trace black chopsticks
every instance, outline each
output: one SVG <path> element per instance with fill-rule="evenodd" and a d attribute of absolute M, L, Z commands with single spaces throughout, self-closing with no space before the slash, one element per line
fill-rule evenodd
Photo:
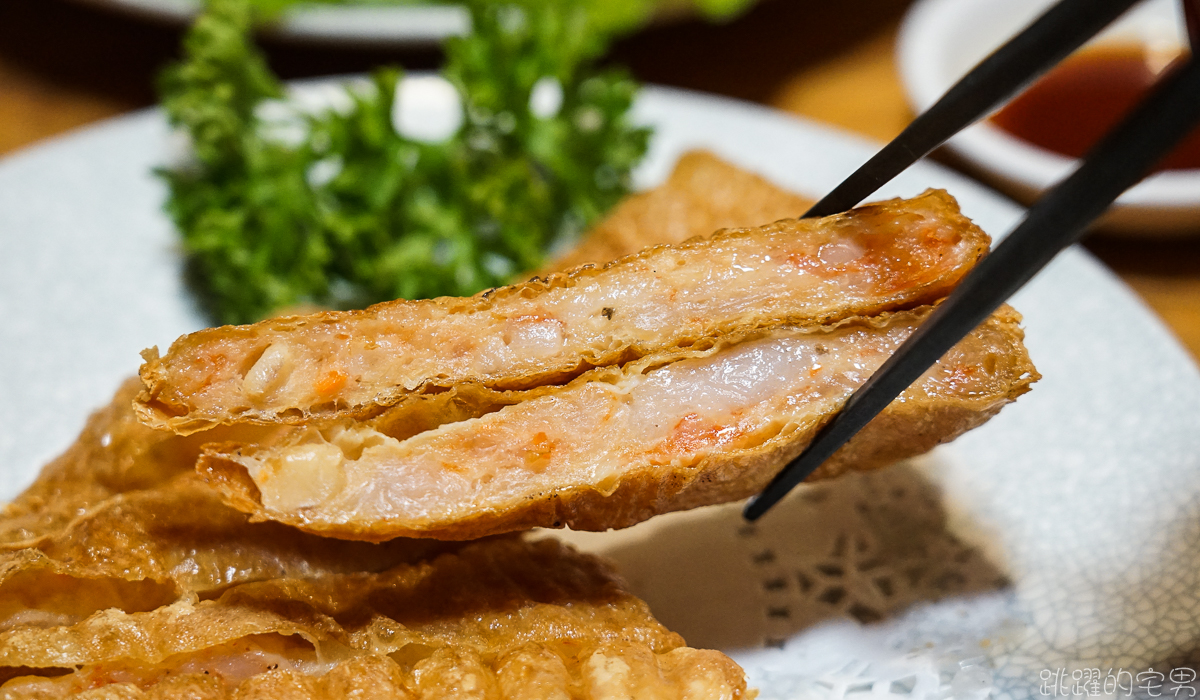
<path fill-rule="evenodd" d="M 944 354 L 1038 272 L 1064 248 L 1081 238 L 1087 227 L 1125 190 L 1136 183 L 1200 121 L 1200 62 L 1194 56 L 1174 66 L 1143 102 L 1087 154 L 1078 168 L 1030 209 L 1022 223 L 968 274 L 961 283 L 897 351 L 850 397 L 843 408 L 818 434 L 806 450 L 786 466 L 762 492 L 745 506 L 744 517 L 756 520 L 825 461 Z M 1007 96 L 991 86 L 975 87 L 990 95 L 985 99 L 962 95 L 960 88 L 980 70 L 987 66 L 992 75 L 1003 74 L 1013 88 L 1049 65 L 1019 61 L 1020 80 L 993 63 L 1030 32 L 1041 42 L 1053 39 L 1039 27 L 1051 17 L 1053 28 L 1070 19 L 1062 12 L 1085 14 L 1093 21 L 1092 34 L 1102 29 L 1090 7 L 1104 5 L 1110 12 L 1133 3 L 1092 0 L 1064 0 L 979 66 L 912 125 L 924 121 L 918 130 L 908 129 L 813 208 L 821 215 L 836 213 L 852 206 L 969 122 L 964 105 L 973 105 L 980 117 Z M 948 115 L 943 123 L 924 119 L 935 112 Z M 947 99 L 960 105 L 941 111 Z M 1052 53 L 1036 43 L 1048 61 Z M 916 146 L 899 143 L 914 139 Z"/>
<path fill-rule="evenodd" d="M 811 208 L 803 218 L 833 215 L 850 209 L 955 134 L 989 112 L 1076 49 L 1131 7 L 1139 0 L 1061 0 L 1033 23 L 986 58 L 953 86 L 932 106 L 917 118 L 897 137 Z"/>

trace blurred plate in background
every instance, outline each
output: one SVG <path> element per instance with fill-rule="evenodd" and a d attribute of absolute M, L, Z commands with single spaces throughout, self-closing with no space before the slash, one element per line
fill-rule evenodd
<path fill-rule="evenodd" d="M 304 5 L 288 11 L 269 31 L 275 36 L 301 41 L 318 41 L 326 43 L 341 43 L 414 46 L 434 44 L 448 37 L 466 32 L 469 26 L 469 18 L 465 9 L 457 5 L 417 2 L 390 5 L 372 4 Z M 176 23 L 189 22 L 201 8 L 201 0 L 77 0 L 89 4 L 111 8 L 155 20 Z"/>
<path fill-rule="evenodd" d="M 286 11 L 278 20 L 266 26 L 264 31 L 274 37 L 291 41 L 383 47 L 425 47 L 434 45 L 449 37 L 466 33 L 470 26 L 469 12 L 463 7 L 450 1 L 440 3 L 423 0 L 368 0 L 361 2 L 348 1 L 344 3 L 328 4 L 300 2 Z M 181 24 L 189 23 L 200 11 L 202 0 L 75 0 L 82 3 L 103 7 L 162 22 Z M 650 21 L 659 23 L 691 19 L 698 15 L 696 6 L 689 0 L 659 0 Z"/>
<path fill-rule="evenodd" d="M 898 40 L 898 62 L 908 102 L 918 114 L 936 102 L 962 75 L 1051 6 L 1055 0 L 917 0 L 905 18 Z M 946 146 L 980 177 L 1027 204 L 1073 169 L 1078 161 L 1038 147 L 1005 132 L 988 121 L 982 121 L 957 134 Z M 1132 235 L 1192 235 L 1200 231 L 1200 170 L 1179 170 L 1156 173 L 1124 194 L 1099 225 L 1105 231 Z M 1172 0 L 1150 0 L 1141 4 L 1084 47 L 1141 45 L 1161 53 L 1188 46 L 1179 3 Z"/>

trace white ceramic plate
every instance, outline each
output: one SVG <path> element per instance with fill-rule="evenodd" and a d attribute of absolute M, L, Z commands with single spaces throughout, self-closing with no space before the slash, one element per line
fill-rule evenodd
<path fill-rule="evenodd" d="M 695 644 L 725 648 L 743 663 L 766 697 L 978 697 L 990 690 L 1002 697 L 1036 696 L 1048 673 L 1086 669 L 1144 672 L 1196 651 L 1200 634 L 1200 375 L 1186 354 L 1127 288 L 1080 249 L 1065 252 L 1013 300 L 1026 317 L 1028 347 L 1045 379 L 989 424 L 918 462 L 800 492 L 752 529 L 740 524 L 735 505 L 670 515 L 618 533 L 567 535 L 614 558 L 661 618 Z M 138 351 L 203 325 L 182 285 L 176 237 L 160 209 L 165 191 L 149 172 L 168 157 L 168 133 L 159 112 L 145 112 L 99 124 L 0 161 L 0 389 L 1 498 L 15 495 L 42 463 L 67 446 L 84 421 L 139 364 Z M 740 102 L 652 87 L 637 102 L 637 116 L 658 128 L 650 156 L 637 178 L 645 187 L 663 179 L 683 149 L 703 146 L 797 191 L 819 195 L 868 157 L 875 146 L 833 130 Z M 917 164 L 882 193 L 912 195 L 930 186 L 945 187 L 958 196 L 966 213 L 995 235 L 1012 228 L 1021 210 L 985 189 L 933 165 Z"/>
<path fill-rule="evenodd" d="M 322 5 L 303 6 L 291 9 L 269 30 L 277 36 L 302 41 L 388 45 L 428 45 L 467 31 L 470 23 L 466 9 L 457 5 L 425 4 L 415 1 L 411 4 L 390 6 Z M 86 3 L 110 8 L 161 21 L 183 24 L 190 21 L 199 11 L 201 0 L 77 0 Z"/>
<path fill-rule="evenodd" d="M 931 107 L 961 76 L 1050 7 L 1054 0 L 920 0 L 911 7 L 901 27 L 897 47 L 900 74 L 910 106 L 918 113 Z M 1013 136 L 984 120 L 958 133 L 946 145 L 990 182 L 1028 204 L 1072 171 L 1078 161 L 1038 147 Z M 1157 173 L 1125 192 L 1100 222 L 1108 232 L 1162 236 L 1194 235 L 1200 225 L 1200 170 L 1183 170 Z M 1091 45 L 1143 45 L 1149 53 L 1169 58 L 1187 44 L 1181 4 L 1173 0 L 1144 1 L 1091 41 Z"/>

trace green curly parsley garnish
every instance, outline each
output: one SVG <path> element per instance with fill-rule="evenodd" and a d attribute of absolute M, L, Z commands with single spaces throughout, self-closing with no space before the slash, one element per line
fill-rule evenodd
<path fill-rule="evenodd" d="M 348 85 L 349 105 L 308 114 L 283 99 L 285 92 L 249 39 L 251 16 L 246 0 L 211 0 L 185 39 L 185 59 L 162 76 L 163 105 L 171 123 L 190 136 L 193 160 L 160 172 L 170 187 L 167 209 L 182 234 L 191 278 L 216 321 L 246 323 L 302 303 L 351 309 L 387 299 L 469 294 L 510 281 L 514 274 L 542 266 L 550 249 L 568 244 L 630 190 L 630 171 L 644 156 L 650 132 L 630 124 L 627 115 L 637 86 L 620 71 L 600 71 L 592 65 L 608 41 L 579 0 L 468 0 L 473 33 L 447 42 L 444 78 L 455 87 L 462 103 L 461 125 L 442 141 L 402 133 L 392 126 L 400 70 L 379 69 L 367 83 Z"/>

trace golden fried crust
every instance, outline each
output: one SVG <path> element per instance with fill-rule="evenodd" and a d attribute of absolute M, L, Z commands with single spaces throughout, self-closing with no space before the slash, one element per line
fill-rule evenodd
<path fill-rule="evenodd" d="M 573 484 L 515 495 L 502 504 L 424 520 L 373 520 L 347 516 L 317 519 L 312 512 L 271 510 L 263 505 L 262 494 L 238 458 L 262 448 L 232 444 L 208 447 L 197 467 L 232 506 L 261 518 L 277 520 L 314 533 L 346 539 L 376 541 L 398 536 L 427 537 L 454 540 L 537 527 L 601 530 L 630 526 L 658 514 L 740 499 L 760 491 L 783 465 L 800 453 L 831 414 L 820 414 L 789 424 L 765 440 L 746 447 L 712 450 L 695 461 L 682 460 L 633 467 L 619 474 L 616 483 Z M 849 469 L 872 469 L 922 453 L 985 422 L 1039 378 L 1022 344 L 1023 335 L 1016 312 L 1004 306 L 960 345 L 991 364 L 986 392 L 961 391 L 941 380 L 923 377 L 810 478 L 831 478 Z M 886 317 L 860 320 L 867 325 L 888 326 Z M 597 379 L 585 374 L 563 390 Z M 942 375 L 952 377 L 959 369 L 948 367 Z"/>
<path fill-rule="evenodd" d="M 62 527 L 77 515 L 80 510 L 123 491 L 150 486 L 187 471 L 198 455 L 201 443 L 197 440 L 182 442 L 170 439 L 170 435 L 149 429 L 138 422 L 131 408 L 133 399 L 140 389 L 140 382 L 133 377 L 122 385 L 109 405 L 93 413 L 81 434 L 65 453 L 45 466 L 34 483 L 14 500 L 4 506 L 0 518 L 0 543 L 16 546 Z M 145 459 L 156 452 L 160 444 L 167 443 L 192 448 L 181 451 L 180 459 Z"/>
<path fill-rule="evenodd" d="M 786 323 L 815 325 L 929 303 L 945 295 L 987 250 L 989 238 L 960 213 L 953 198 L 939 190 L 912 199 L 884 202 L 821 220 L 785 220 L 757 228 L 728 230 L 676 245 L 655 247 L 599 267 L 587 266 L 464 298 L 385 302 L 361 311 L 335 312 L 267 320 L 255 325 L 204 330 L 178 339 L 164 358 L 150 349 L 140 373 L 147 389 L 137 398 L 140 417 L 150 425 L 185 433 L 233 422 L 296 423 L 339 416 L 367 417 L 412 395 L 470 382 L 494 389 L 521 389 L 562 382 L 582 372 L 730 333 Z"/>
<path fill-rule="evenodd" d="M 7 697 L 36 697 L 55 688 L 58 696 L 75 694 L 88 687 L 104 688 L 102 697 L 266 697 L 331 698 L 354 697 L 639 697 L 656 690 L 664 697 L 740 698 L 746 691 L 741 670 L 721 653 L 694 651 L 653 619 L 644 603 L 629 595 L 605 563 L 550 540 L 531 542 L 506 537 L 475 544 L 431 561 L 375 574 L 335 575 L 306 580 L 281 580 L 236 586 L 212 601 L 185 600 L 148 612 L 101 611 L 74 625 L 47 628 L 23 627 L 0 632 L 0 673 L 39 673 L 28 669 L 81 669 L 55 680 L 34 675 L 14 678 L 2 686 Z M 250 652 L 258 650 L 274 655 L 257 661 Z"/>
<path fill-rule="evenodd" d="M 0 547 L 9 548 L 28 546 L 38 538 L 63 528 L 83 512 L 117 494 L 158 487 L 177 476 L 191 472 L 203 444 L 214 439 L 237 439 L 255 441 L 265 437 L 267 429 L 255 426 L 230 426 L 193 438 L 180 437 L 141 425 L 133 411 L 132 402 L 143 386 L 135 376 L 124 382 L 108 405 L 94 412 L 76 441 L 60 456 L 45 466 L 33 484 L 0 511 Z"/>
<path fill-rule="evenodd" d="M 40 609 L 42 619 L 78 619 L 112 606 L 126 611 L 149 609 L 188 593 L 208 594 L 234 584 L 280 577 L 305 577 L 336 573 L 381 571 L 400 564 L 419 561 L 455 548 L 424 541 L 398 539 L 382 546 L 336 542 L 275 523 L 252 523 L 248 516 L 229 507 L 193 473 L 202 440 L 150 429 L 137 422 L 131 402 L 141 383 L 135 378 L 125 383 L 108 406 L 96 412 L 67 453 L 45 466 L 35 483 L 6 507 L 0 518 L 0 629 L 30 619 Z M 419 415 L 397 414 L 397 431 L 435 428 L 438 420 L 463 419 L 466 401 L 456 393 L 430 398 Z M 258 427 L 221 428 L 216 432 L 252 440 L 264 432 Z M 25 562 L 35 556 L 40 565 L 22 565 L 6 574 L 3 562 Z M 39 607 L 27 603 L 31 596 L 44 596 L 48 602 Z"/>
<path fill-rule="evenodd" d="M 88 578 L 106 578 L 160 583 L 174 596 L 193 592 L 202 594 L 235 584 L 281 577 L 306 577 L 337 573 L 381 571 L 402 563 L 419 561 L 452 549 L 426 541 L 398 539 L 382 545 L 336 542 L 275 523 L 252 523 L 248 516 L 225 505 L 213 491 L 190 472 L 156 488 L 117 495 L 84 512 L 63 528 L 21 545 L 26 548 L 0 547 L 0 551 L 37 552 L 55 561 L 70 562 L 82 588 Z M 0 579 L 0 598 L 10 593 Z"/>
<path fill-rule="evenodd" d="M 146 580 L 128 580 L 113 570 L 98 572 L 55 560 L 34 549 L 0 553 L 0 632 L 21 627 L 45 627 L 73 624 L 100 610 L 112 608 L 133 612 L 144 612 L 172 602 L 178 597 L 173 586 Z"/>
<path fill-rule="evenodd" d="M 644 604 L 628 594 L 605 563 L 553 543 L 494 538 L 467 545 L 405 540 L 376 545 L 325 540 L 276 523 L 248 523 L 248 517 L 225 506 L 190 473 L 180 473 L 194 448 L 177 449 L 192 440 L 152 431 L 132 422 L 128 391 L 122 391 L 112 405 L 98 413 L 66 459 L 56 461 L 11 509 L 24 519 L 54 505 L 47 492 L 84 508 L 64 525 L 43 528 L 20 544 L 8 543 L 0 553 L 0 681 L 4 698 L 177 698 L 441 698 L 466 667 L 477 669 L 479 686 L 508 691 L 490 697 L 599 697 L 587 661 L 596 658 L 618 666 L 649 658 L 651 664 L 627 679 L 631 689 L 667 683 L 663 697 L 684 697 L 688 688 L 707 687 L 706 697 L 741 697 L 745 687 L 740 669 L 721 653 L 693 651 L 653 620 Z M 224 650 L 261 645 L 260 639 L 307 654 L 320 668 L 276 668 L 225 683 L 215 672 L 165 672 L 184 663 L 194 670 Z M 398 433 L 417 432 L 505 404 L 492 392 L 485 401 L 466 390 L 425 397 L 425 408 L 391 415 Z"/>
<path fill-rule="evenodd" d="M 720 229 L 742 227 L 797 217 L 813 205 L 811 200 L 781 189 L 765 179 L 725 161 L 708 151 L 694 150 L 681 156 L 667 182 L 649 191 L 627 197 L 603 220 L 594 226 L 583 241 L 540 274 L 569 269 L 586 264 L 601 264 L 630 255 L 650 246 L 681 243 L 693 237 L 706 236 Z"/>
<path fill-rule="evenodd" d="M 528 645 L 501 659 L 496 670 L 481 662 L 477 654 L 437 651 L 408 671 L 387 656 L 363 656 L 339 663 L 321 677 L 288 670 L 271 670 L 252 677 L 231 688 L 219 676 L 187 673 L 171 675 L 145 688 L 130 682 L 101 685 L 75 694 L 61 679 L 58 685 L 36 676 L 19 676 L 3 688 L 9 700 L 49 700 L 66 696 L 86 700 L 340 700 L 472 700 L 624 700 L 647 697 L 663 700 L 738 700 L 754 696 L 745 690 L 741 671 L 731 659 L 718 652 L 682 647 L 658 656 L 633 645 L 600 645 L 573 674 L 556 654 L 545 656 L 539 645 Z"/>

